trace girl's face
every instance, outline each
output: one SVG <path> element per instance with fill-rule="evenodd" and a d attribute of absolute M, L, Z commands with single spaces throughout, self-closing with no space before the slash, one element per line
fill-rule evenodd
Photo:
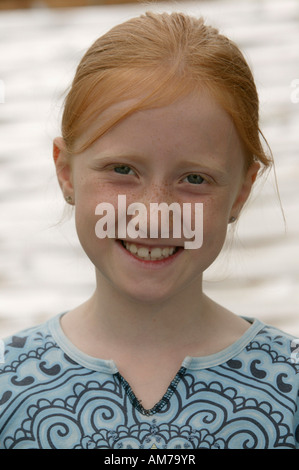
<path fill-rule="evenodd" d="M 72 196 L 75 203 L 75 216 L 78 235 L 83 248 L 95 266 L 99 285 L 105 285 L 114 292 L 142 302 L 158 302 L 169 298 L 186 289 L 194 296 L 200 290 L 202 273 L 212 264 L 223 246 L 230 217 L 237 216 L 249 194 L 258 170 L 258 164 L 253 164 L 244 175 L 245 158 L 240 140 L 230 118 L 220 106 L 205 93 L 200 96 L 189 96 L 166 107 L 136 112 L 113 128 L 82 153 L 72 156 L 69 166 L 62 139 L 56 139 L 54 146 L 58 177 L 64 194 Z M 99 239 L 94 229 L 100 217 L 95 214 L 96 205 L 104 202 L 112 204 L 115 209 L 116 235 L 117 231 L 118 195 L 126 196 L 127 207 L 133 202 L 144 203 L 150 215 L 150 203 L 178 203 L 183 209 L 183 203 L 190 203 L 193 210 L 195 203 L 203 203 L 203 245 L 197 249 L 184 249 L 185 238 L 174 238 L 170 232 L 170 238 L 143 238 L 133 239 L 129 237 Z M 151 253 L 158 258 L 151 260 Z M 127 221 L 134 216 L 128 216 Z"/>

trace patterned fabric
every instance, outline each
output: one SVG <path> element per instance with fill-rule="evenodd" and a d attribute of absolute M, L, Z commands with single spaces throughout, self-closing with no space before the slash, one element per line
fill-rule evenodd
<path fill-rule="evenodd" d="M 231 448 L 235 449 L 258 448 L 299 448 L 298 403 L 299 362 L 295 360 L 296 343 L 292 337 L 257 320 L 236 343 L 219 353 L 199 358 L 187 357 L 162 399 L 152 410 L 144 410 L 130 386 L 119 373 L 113 361 L 100 360 L 82 353 L 71 344 L 65 336 L 60 326 L 59 315 L 42 325 L 24 331 L 5 341 L 3 362 L 0 366 L 0 449 L 30 448 L 35 449 L 86 449 L 97 448 L 101 449 L 154 448 L 162 449 Z"/>

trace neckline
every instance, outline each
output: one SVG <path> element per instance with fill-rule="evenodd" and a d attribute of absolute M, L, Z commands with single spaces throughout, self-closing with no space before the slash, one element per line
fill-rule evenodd
<path fill-rule="evenodd" d="M 171 382 L 166 391 L 162 397 L 152 408 L 148 409 L 144 408 L 142 404 L 142 400 L 138 399 L 130 385 L 118 371 L 115 375 L 119 380 L 127 395 L 133 407 L 137 409 L 141 414 L 147 416 L 151 416 L 157 413 L 163 409 L 168 403 L 176 390 L 179 383 L 184 376 L 186 372 L 186 368 L 182 366 L 176 374 L 174 378 Z"/>
<path fill-rule="evenodd" d="M 214 367 L 228 361 L 241 352 L 244 348 L 256 335 L 265 325 L 260 320 L 242 317 L 252 324 L 243 335 L 234 343 L 220 352 L 208 356 L 198 357 L 193 357 L 187 356 L 162 397 L 150 410 L 143 407 L 142 401 L 138 399 L 130 385 L 119 372 L 115 363 L 113 360 L 105 360 L 90 356 L 78 349 L 66 336 L 61 326 L 60 319 L 63 314 L 59 314 L 48 321 L 51 334 L 58 345 L 69 357 L 82 366 L 92 370 L 111 374 L 118 379 L 133 407 L 140 413 L 145 416 L 150 417 L 165 408 L 176 390 L 178 385 L 183 378 L 187 370 L 197 370 Z"/>
<path fill-rule="evenodd" d="M 241 352 L 247 345 L 265 325 L 262 321 L 250 317 L 242 316 L 242 318 L 248 321 L 251 325 L 241 337 L 235 342 L 226 348 L 214 354 L 200 357 L 196 357 L 186 356 L 181 365 L 181 368 L 196 370 L 204 369 L 217 366 L 226 362 Z M 54 339 L 60 348 L 72 359 L 79 364 L 89 369 L 101 372 L 113 374 L 119 373 L 118 369 L 114 361 L 99 358 L 88 355 L 75 346 L 66 336 L 61 326 L 60 321 L 61 317 L 65 314 L 65 312 L 52 317 L 48 322 L 50 331 Z"/>

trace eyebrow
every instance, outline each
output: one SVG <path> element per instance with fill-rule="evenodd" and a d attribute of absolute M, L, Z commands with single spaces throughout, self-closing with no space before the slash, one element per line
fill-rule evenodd
<path fill-rule="evenodd" d="M 99 153 L 93 156 L 91 160 L 100 160 L 105 162 L 106 160 L 109 164 L 109 161 L 114 160 L 127 159 L 131 160 L 140 161 L 141 157 L 143 160 L 143 157 L 128 153 L 106 153 L 102 152 L 104 153 Z"/>

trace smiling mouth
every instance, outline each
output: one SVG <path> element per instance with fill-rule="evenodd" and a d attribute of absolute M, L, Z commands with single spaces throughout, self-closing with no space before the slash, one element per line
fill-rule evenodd
<path fill-rule="evenodd" d="M 137 258 L 144 260 L 150 260 L 155 261 L 162 260 L 168 258 L 177 253 L 180 248 L 172 246 L 166 247 L 168 246 L 162 247 L 154 247 L 139 245 L 122 240 L 119 240 L 124 248 Z"/>

